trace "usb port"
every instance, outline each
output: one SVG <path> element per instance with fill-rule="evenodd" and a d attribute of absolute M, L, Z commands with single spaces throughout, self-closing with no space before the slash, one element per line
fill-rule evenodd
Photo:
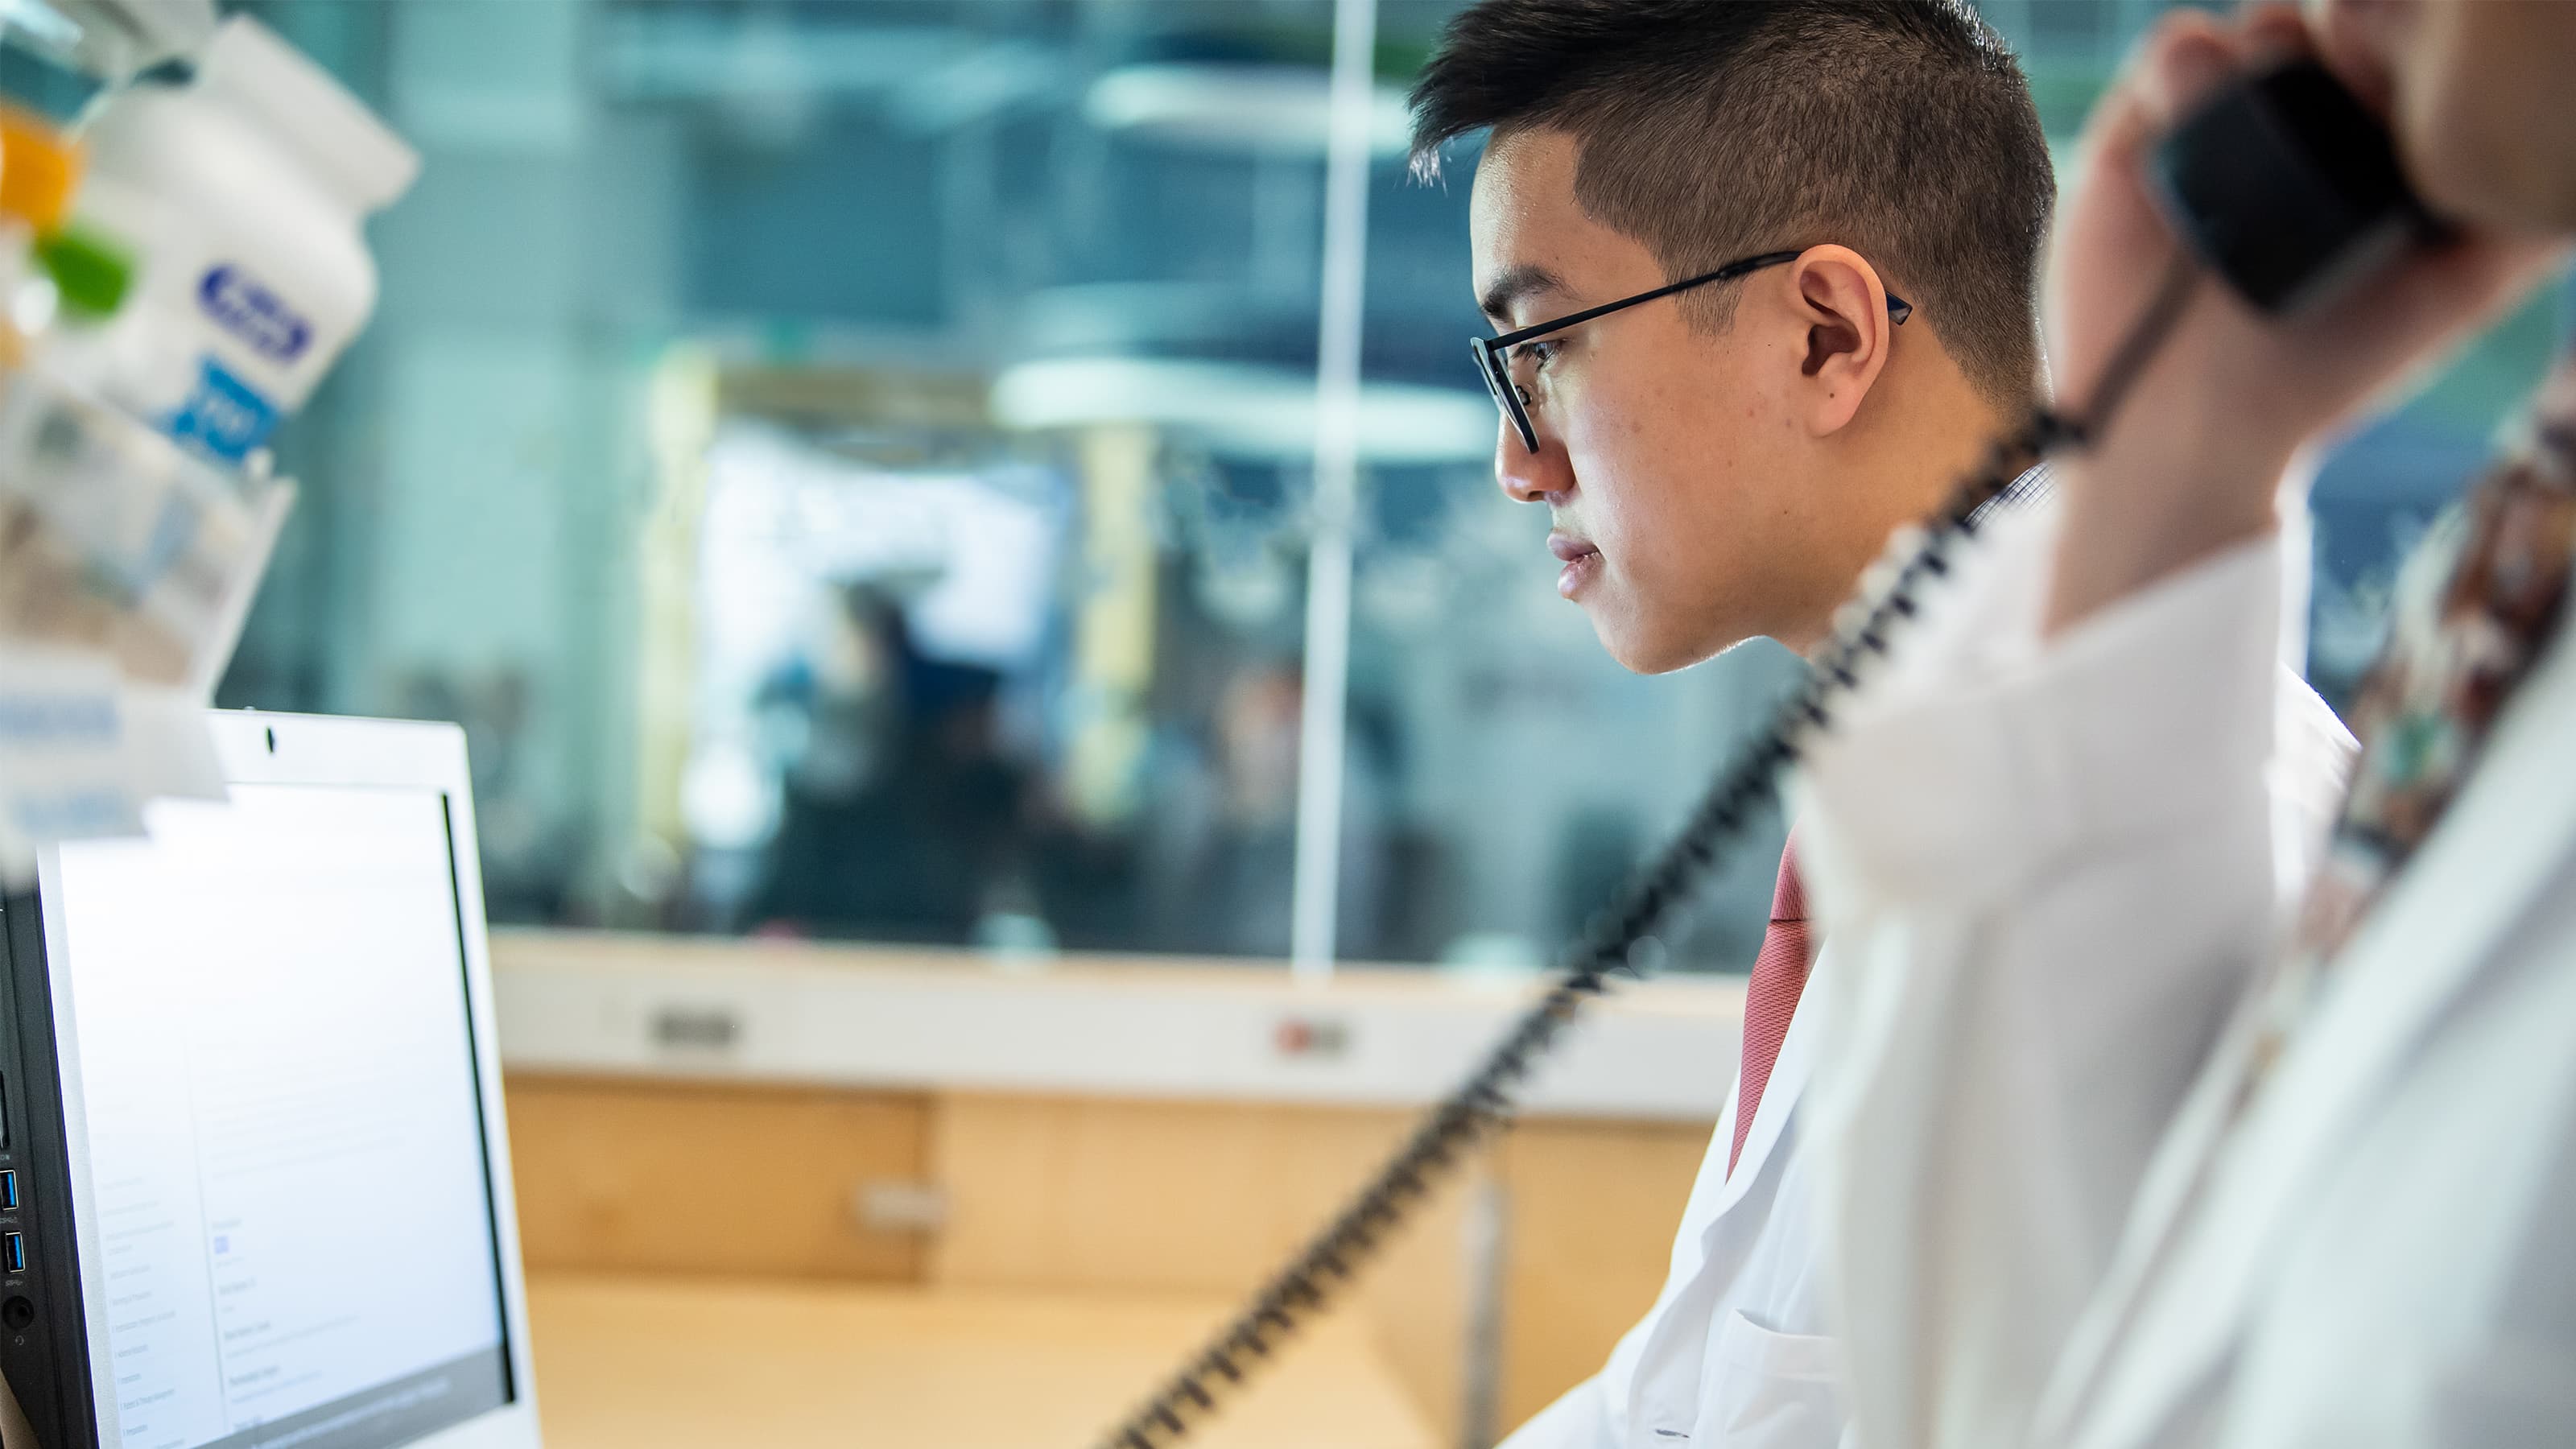
<path fill-rule="evenodd" d="M 25 1245 L 23 1235 L 17 1231 L 0 1234 L 0 1270 L 12 1274 L 23 1273 L 27 1267 Z"/>
<path fill-rule="evenodd" d="M 16 1173 L 14 1169 L 0 1169 L 0 1212 L 13 1211 L 17 1210 L 20 1203 Z"/>

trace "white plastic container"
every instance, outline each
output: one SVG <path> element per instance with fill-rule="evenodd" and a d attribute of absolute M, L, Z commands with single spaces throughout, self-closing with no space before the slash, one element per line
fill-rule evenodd
<path fill-rule="evenodd" d="M 418 155 L 322 69 L 254 19 L 236 16 L 220 27 L 186 86 L 142 84 L 113 95 L 84 129 L 90 171 L 73 206 L 76 220 L 128 248 L 137 272 L 124 304 L 95 336 L 66 339 L 68 370 L 172 436 L 218 459 L 236 462 L 263 444 L 278 422 L 298 409 L 374 310 L 378 277 L 361 228 L 366 217 L 399 197 L 417 176 Z"/>

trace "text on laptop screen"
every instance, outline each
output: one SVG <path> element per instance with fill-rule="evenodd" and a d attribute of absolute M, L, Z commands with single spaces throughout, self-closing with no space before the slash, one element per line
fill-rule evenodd
<path fill-rule="evenodd" d="M 150 1449 L 385 1449 L 491 1410 L 512 1397 L 446 799 L 434 790 L 236 784 L 230 804 L 164 802 L 152 808 L 150 839 L 70 845 L 62 851 L 58 898 L 71 1010 L 58 1024 L 66 1080 L 77 1078 L 82 1106 L 68 1118 L 88 1164 L 82 1276 L 100 1387 L 101 1443 Z"/>

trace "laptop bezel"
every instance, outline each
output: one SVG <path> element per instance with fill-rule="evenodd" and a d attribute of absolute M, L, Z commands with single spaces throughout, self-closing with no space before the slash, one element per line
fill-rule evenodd
<path fill-rule="evenodd" d="M 465 968 L 468 1016 L 491 1197 L 490 1208 L 512 1397 L 502 1406 L 412 1442 L 404 1449 L 536 1449 L 540 1442 L 515 1199 L 465 733 L 455 724 L 240 711 L 208 711 L 212 738 L 226 783 L 391 788 L 435 791 L 445 797 L 450 825 L 448 842 Z M 75 1035 L 60 1020 L 70 990 L 59 920 L 40 907 L 57 1053 L 59 1120 L 28 1123 L 31 1131 L 59 1133 L 79 1263 L 98 1263 L 97 1225 L 86 1154 Z M 104 1328 L 102 1286 L 87 1274 L 81 1277 L 80 1321 L 89 1369 L 90 1403 L 64 1406 L 65 1431 L 96 1437 L 101 1417 L 96 1406 L 115 1402 Z M 38 857 L 38 902 L 59 898 L 59 852 L 48 849 Z"/>

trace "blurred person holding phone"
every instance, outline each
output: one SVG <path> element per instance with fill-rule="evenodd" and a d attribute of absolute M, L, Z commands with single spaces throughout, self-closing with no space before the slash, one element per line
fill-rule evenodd
<path fill-rule="evenodd" d="M 2060 509 L 1998 528 L 1801 773 L 1802 826 L 1824 919 L 1844 953 L 1814 1134 L 1862 1443 L 1911 1446 L 2562 1446 L 2576 1442 L 2576 701 L 2576 659 L 2558 630 L 2576 537 L 2576 362 L 2561 361 L 2514 444 L 2407 566 L 2389 640 L 2354 709 L 2362 754 L 2322 837 L 2287 833 L 2266 805 L 2279 738 L 2300 729 L 2269 682 L 2284 623 L 2304 616 L 2304 588 L 2279 543 L 2313 473 L 2301 458 L 2551 274 L 2576 230 L 2576 115 L 2562 93 L 2576 54 L 2576 5 L 2485 0 L 2321 0 L 2308 9 L 2170 17 L 2098 107 L 2050 266 L 2048 328 L 2062 390 L 2080 401 L 2181 250 L 2148 178 L 2156 143 L 2230 78 L 2310 54 L 2392 130 L 2399 163 L 2446 234 L 2293 317 L 2267 317 L 2205 278 L 2105 435 L 2061 469 Z M 2254 981 L 2213 1004 L 2210 982 Z"/>
<path fill-rule="evenodd" d="M 1930 514 L 1996 431 L 2034 406 L 2043 389 L 2034 293 L 2055 182 L 2040 124 L 2018 63 L 1969 7 L 1954 0 L 1481 0 L 1456 16 L 1414 93 L 1416 169 L 1434 177 L 1445 142 L 1485 131 L 1472 199 L 1473 287 L 1497 335 L 1474 340 L 1474 360 L 1501 409 L 1495 473 L 1509 498 L 1549 509 L 1560 593 L 1584 610 L 1609 653 L 1642 674 L 1680 670 L 1759 635 L 1808 652 L 1894 528 Z M 1846 1431 L 1837 1346 L 1827 1324 L 1799 1102 L 1820 1050 L 1802 1003 L 1832 979 L 1834 950 L 1814 955 L 1793 848 L 1782 860 L 1770 928 L 1750 980 L 1738 1076 L 1686 1207 L 1662 1293 L 1601 1370 L 1521 1429 L 1507 1449 L 1593 1449 L 1653 1445 L 1830 1449 Z M 2006 507 L 2043 512 L 2038 478 L 2026 475 Z"/>

